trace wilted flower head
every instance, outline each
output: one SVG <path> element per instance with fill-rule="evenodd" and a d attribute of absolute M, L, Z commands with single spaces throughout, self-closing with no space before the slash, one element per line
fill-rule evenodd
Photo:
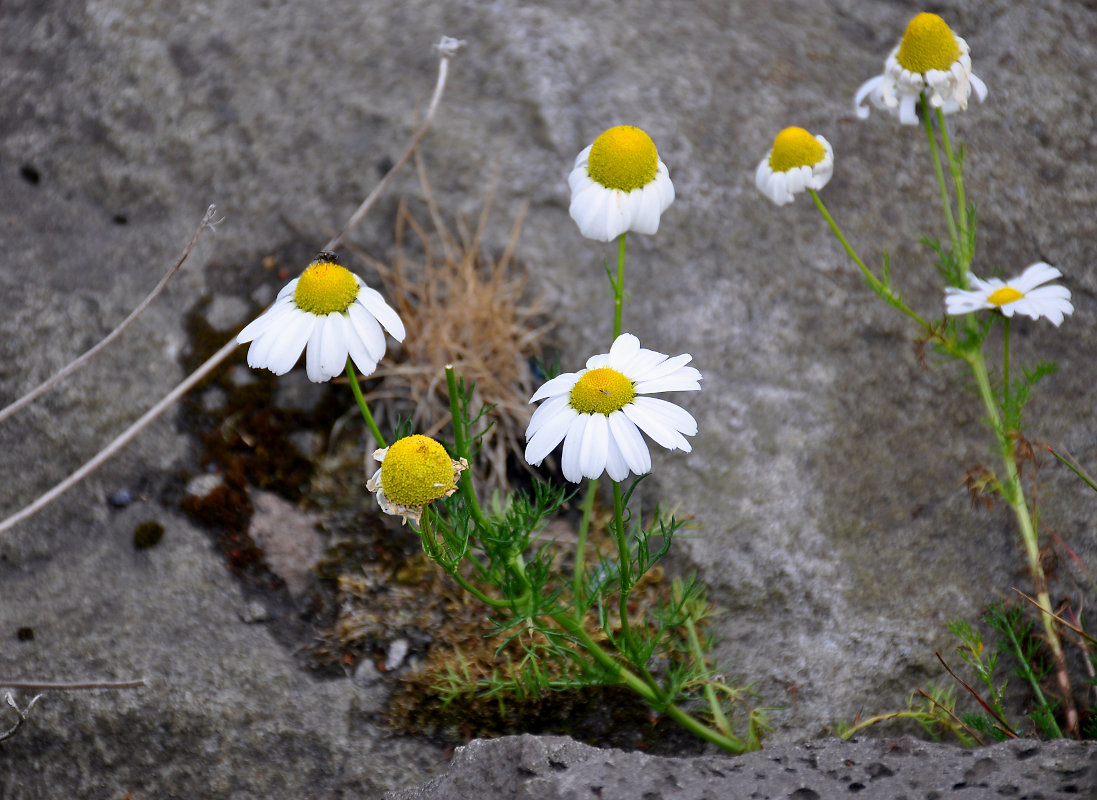
<path fill-rule="evenodd" d="M 769 153 L 757 166 L 755 178 L 757 187 L 770 199 L 779 206 L 792 202 L 795 195 L 809 189 L 818 190 L 823 188 L 831 177 L 833 170 L 833 151 L 828 141 L 823 136 L 814 136 L 804 129 L 797 127 L 787 127 L 778 134 Z"/>
<path fill-rule="evenodd" d="M 869 108 L 864 103 L 866 97 L 876 107 L 897 116 L 903 125 L 917 124 L 916 104 L 923 91 L 929 104 L 947 114 L 966 109 L 973 90 L 980 103 L 986 97 L 987 89 L 983 81 L 973 74 L 968 43 L 954 33 L 940 16 L 930 13 L 920 13 L 911 20 L 901 41 L 887 57 L 884 74 L 869 80 L 860 87 L 855 96 L 855 111 L 862 120 L 869 115 Z"/>
<path fill-rule="evenodd" d="M 375 494 L 382 511 L 400 517 L 406 523 L 408 518 L 418 523 L 426 505 L 456 492 L 459 475 L 469 466 L 465 459 L 453 460 L 439 442 L 424 435 L 412 435 L 400 439 L 387 448 L 377 450 L 372 455 L 381 465 L 367 483 L 367 489 Z"/>

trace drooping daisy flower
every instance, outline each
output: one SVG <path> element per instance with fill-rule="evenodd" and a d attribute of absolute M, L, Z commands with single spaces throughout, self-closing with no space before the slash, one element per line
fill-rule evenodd
<path fill-rule="evenodd" d="M 659 159 L 653 140 L 642 130 L 631 126 L 617 126 L 607 130 L 577 156 L 569 181 L 571 192 L 570 215 L 577 223 L 583 236 L 608 243 L 627 231 L 648 234 L 657 233 L 661 213 L 674 201 L 675 193 L 666 165 Z"/>
<path fill-rule="evenodd" d="M 860 119 L 868 118 L 869 108 L 864 103 L 866 97 L 876 107 L 897 116 L 903 125 L 917 124 L 916 103 L 923 92 L 931 106 L 949 114 L 966 109 L 972 91 L 981 103 L 988 93 L 985 83 L 973 74 L 968 45 L 965 40 L 955 35 L 942 18 L 932 13 L 920 13 L 911 20 L 901 41 L 887 57 L 884 73 L 864 83 L 855 95 L 855 111 Z"/>
<path fill-rule="evenodd" d="M 953 315 L 963 314 L 986 309 L 996 309 L 1008 318 L 1017 313 L 1036 319 L 1046 316 L 1056 327 L 1061 324 L 1065 316 L 1072 313 L 1074 308 L 1070 301 L 1071 293 L 1067 288 L 1059 285 L 1045 286 L 1040 285 L 1061 277 L 1061 271 L 1044 262 L 1038 262 L 1028 266 L 1021 275 L 1007 282 L 994 278 L 984 281 L 968 272 L 972 289 L 965 290 L 954 287 L 946 288 L 946 313 Z"/>
<path fill-rule="evenodd" d="M 468 468 L 468 462 L 463 458 L 454 461 L 438 441 L 422 435 L 412 435 L 400 439 L 387 448 L 375 450 L 373 457 L 381 465 L 367 483 L 367 489 L 375 494 L 381 508 L 385 513 L 400 516 L 405 524 L 409 518 L 418 523 L 425 506 L 434 501 L 452 495 L 457 489 L 457 482 L 461 472 Z"/>
<path fill-rule="evenodd" d="M 795 195 L 807 189 L 821 190 L 831 178 L 833 170 L 833 149 L 823 136 L 814 136 L 804 129 L 797 127 L 787 127 L 779 133 L 770 152 L 758 165 L 755 177 L 757 187 L 770 199 L 779 206 L 792 202 Z"/>
<path fill-rule="evenodd" d="M 605 472 L 615 481 L 623 480 L 631 472 L 639 476 L 651 470 L 650 452 L 640 430 L 666 449 L 690 452 L 692 448 L 685 436 L 697 434 L 696 420 L 678 405 L 646 395 L 659 392 L 700 390 L 701 375 L 697 369 L 685 366 L 693 358 L 688 353 L 673 357 L 641 348 L 638 338 L 625 332 L 614 341 L 609 353 L 590 357 L 584 370 L 560 375 L 546 382 L 529 401 L 546 400 L 534 413 L 527 429 L 525 459 L 536 467 L 563 440 L 562 469 L 565 479 L 577 483 L 584 477 L 595 479 Z"/>
<path fill-rule="evenodd" d="M 243 329 L 237 337 L 239 343 L 252 342 L 248 352 L 248 365 L 254 368 L 268 368 L 277 375 L 288 373 L 305 350 L 307 375 L 313 382 L 325 382 L 344 371 L 349 356 L 362 375 L 372 374 L 386 350 L 385 330 L 398 341 L 404 340 L 405 328 L 399 317 L 378 292 L 368 287 L 359 277 L 340 265 L 332 252 L 321 252 L 300 277 L 289 282 L 280 292 L 271 307 Z"/>

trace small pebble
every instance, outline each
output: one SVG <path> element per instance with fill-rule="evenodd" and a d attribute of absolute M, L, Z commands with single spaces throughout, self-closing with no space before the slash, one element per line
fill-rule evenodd
<path fill-rule="evenodd" d="M 271 617 L 266 607 L 259 600 L 253 600 L 248 602 L 245 608 L 240 615 L 241 620 L 248 624 L 253 624 L 268 621 Z"/>
<path fill-rule="evenodd" d="M 119 509 L 127 507 L 133 500 L 131 493 L 127 490 L 123 489 L 116 492 L 109 496 L 108 501 L 109 505 Z"/>
<path fill-rule="evenodd" d="M 384 671 L 389 672 L 398 668 L 404 661 L 409 650 L 410 644 L 408 640 L 404 638 L 399 638 L 391 642 L 386 653 L 386 658 L 384 667 Z"/>

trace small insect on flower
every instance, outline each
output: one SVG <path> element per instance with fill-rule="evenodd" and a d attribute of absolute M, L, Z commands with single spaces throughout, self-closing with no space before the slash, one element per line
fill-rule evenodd
<path fill-rule="evenodd" d="M 251 342 L 248 354 L 248 365 L 254 368 L 268 368 L 277 375 L 288 373 L 305 350 L 307 376 L 314 382 L 324 382 L 344 371 L 349 356 L 362 375 L 372 374 L 386 351 L 385 331 L 401 342 L 405 335 L 404 325 L 397 314 L 374 289 L 369 288 L 362 279 L 339 264 L 335 253 L 320 252 L 300 277 L 289 282 L 279 293 L 274 303 L 260 316 L 244 328 L 236 338 L 239 343 Z"/>
<path fill-rule="evenodd" d="M 1069 289 L 1061 285 L 1043 286 L 1047 282 L 1061 277 L 1062 272 L 1042 261 L 1028 266 L 1021 275 L 1006 282 L 996 278 L 983 280 L 968 272 L 969 282 L 973 288 L 966 290 L 955 287 L 946 288 L 946 309 L 948 314 L 956 315 L 989 309 L 997 310 L 1007 317 L 1011 317 L 1016 313 L 1035 319 L 1045 317 L 1058 327 L 1074 309 Z"/>
<path fill-rule="evenodd" d="M 857 116 L 863 120 L 869 116 L 869 107 L 863 102 L 867 99 L 876 107 L 898 117 L 902 125 L 917 125 L 916 103 L 923 95 L 932 108 L 940 108 L 945 115 L 966 109 L 972 92 L 981 103 L 988 93 L 985 83 L 973 74 L 968 43 L 954 33 L 939 15 L 921 12 L 911 20 L 900 42 L 886 58 L 884 73 L 865 82 L 856 92 L 854 105 Z"/>
<path fill-rule="evenodd" d="M 624 125 L 608 129 L 578 155 L 568 180 L 571 191 L 570 215 L 578 225 L 583 236 L 608 243 L 629 230 L 645 234 L 657 233 L 661 214 L 673 203 L 675 192 L 666 166 L 659 158 L 655 145 L 647 133 L 636 127 Z"/>

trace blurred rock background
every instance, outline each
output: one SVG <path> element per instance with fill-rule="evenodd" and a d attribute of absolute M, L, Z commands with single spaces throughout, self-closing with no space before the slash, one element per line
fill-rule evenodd
<path fill-rule="evenodd" d="M 662 353 L 692 352 L 705 389 L 684 401 L 701 424 L 692 455 L 658 453 L 647 495 L 695 516 L 696 528 L 675 549 L 673 570 L 699 570 L 725 614 L 716 623 L 718 659 L 776 707 L 777 743 L 811 738 L 856 715 L 897 708 L 916 686 L 943 680 L 933 652 L 952 645 L 944 625 L 1028 583 L 1009 510 L 975 508 L 960 481 L 977 464 L 996 465 L 966 376 L 932 358 L 921 368 L 908 324 L 869 292 L 807 198 L 778 210 L 753 188 L 753 170 L 780 129 L 793 123 L 828 137 L 837 153 L 835 175 L 822 196 L 870 265 L 889 252 L 897 286 L 929 316 L 944 307 L 932 263 L 918 236 L 943 236 L 923 133 L 877 113 L 858 122 L 851 101 L 919 10 L 939 12 L 967 42 L 991 96 L 953 121 L 967 152 L 966 186 L 980 216 L 977 274 L 1012 273 L 1039 259 L 1062 268 L 1077 310 L 1058 331 L 1045 322 L 1014 324 L 1016 359 L 1055 359 L 1061 370 L 1038 390 L 1028 415 L 1032 437 L 1065 445 L 1085 464 L 1097 464 L 1094 423 L 1097 153 L 1097 12 L 1092 3 L 1060 1 L 915 4 L 866 0 L 746 2 L 348 2 L 8 0 L 0 8 L 0 403 L 12 401 L 98 340 L 131 310 L 172 263 L 211 202 L 224 214 L 159 301 L 107 353 L 0 429 L 4 513 L 23 507 L 82 462 L 182 379 L 191 342 L 186 316 L 202 303 L 229 335 L 283 283 L 264 257 L 293 272 L 336 231 L 404 147 L 434 82 L 441 35 L 466 40 L 422 154 L 443 214 L 476 217 L 495 175 L 495 211 L 483 245 L 501 251 L 520 203 L 530 203 L 517 253 L 550 303 L 562 366 L 569 371 L 609 345 L 611 321 L 602 263 L 614 250 L 580 238 L 568 215 L 567 174 L 576 153 L 609 125 L 634 123 L 652 134 L 678 191 L 657 236 L 631 238 L 625 327 Z M 136 692 L 48 693 L 18 736 L 0 746 L 2 797 L 84 796 L 367 796 L 421 782 L 445 757 L 437 744 L 387 733 L 362 682 L 316 677 L 263 622 L 271 613 L 239 584 L 208 535 L 169 501 L 198 448 L 183 418 L 171 411 L 80 487 L 0 539 L 0 678 L 148 678 Z M 1047 460 L 1040 474 L 1043 523 L 1094 564 L 1093 493 Z M 368 254 L 385 258 L 400 197 L 422 200 L 414 172 L 405 170 L 353 238 Z M 148 519 L 166 528 L 159 546 L 135 551 L 133 529 Z"/>

